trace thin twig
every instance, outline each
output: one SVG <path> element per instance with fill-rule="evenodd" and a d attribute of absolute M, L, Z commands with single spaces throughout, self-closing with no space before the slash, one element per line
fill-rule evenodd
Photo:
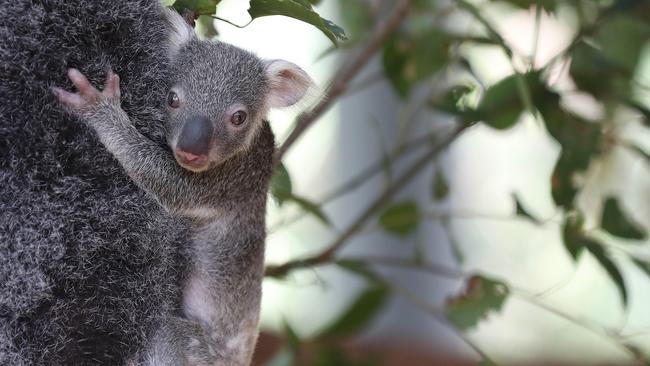
<path fill-rule="evenodd" d="M 383 170 L 385 163 L 385 158 L 381 158 L 365 168 L 349 180 L 343 183 L 338 187 L 323 195 L 317 204 L 319 207 L 329 203 L 355 190 L 365 183 L 369 182 L 371 178 Z M 431 145 L 434 139 L 434 134 L 428 134 L 411 140 L 409 143 L 401 145 L 390 157 L 391 161 L 395 161 L 414 152 L 427 145 Z M 280 221 L 270 226 L 269 232 L 273 232 L 283 226 L 291 224 L 307 216 L 307 212 L 301 211 L 295 215 L 286 219 Z"/>
<path fill-rule="evenodd" d="M 347 257 L 346 255 L 345 260 L 355 261 L 369 265 L 375 264 L 408 269 L 423 271 L 435 276 L 439 276 L 455 280 L 471 276 L 472 274 L 453 267 L 449 267 L 444 265 L 425 262 L 413 261 L 415 260 L 396 257 L 371 256 L 355 257 Z"/>
<path fill-rule="evenodd" d="M 311 266 L 320 263 L 329 261 L 340 248 L 365 225 L 368 220 L 387 204 L 388 204 L 395 194 L 399 192 L 409 181 L 419 174 L 428 163 L 436 157 L 471 125 L 469 124 L 463 124 L 454 130 L 449 137 L 433 148 L 415 162 L 400 176 L 356 218 L 327 248 L 320 253 L 308 258 L 290 261 L 282 265 L 268 267 L 266 271 L 266 276 L 282 276 L 292 269 Z"/>
<path fill-rule="evenodd" d="M 241 29 L 246 27 L 252 23 L 252 18 L 250 21 L 243 25 L 239 25 L 227 19 L 216 16 L 211 16 L 213 19 L 218 20 L 224 22 L 233 26 Z"/>
<path fill-rule="evenodd" d="M 607 339 L 624 351 L 636 358 L 637 356 L 633 350 L 625 343 L 621 342 L 620 337 L 617 333 L 610 331 L 602 326 L 583 319 L 579 319 L 554 307 L 548 305 L 529 295 L 524 291 L 510 287 L 513 292 L 512 294 L 518 298 L 530 304 L 557 316 L 575 325 L 594 334 Z"/>
<path fill-rule="evenodd" d="M 372 57 L 380 48 L 393 31 L 399 26 L 408 13 L 411 4 L 411 0 L 400 0 L 394 8 L 389 18 L 385 21 L 380 23 L 375 30 L 366 45 L 352 61 L 345 67 L 340 72 L 334 79 L 328 88 L 324 96 L 311 110 L 304 112 L 298 116 L 295 127 L 280 148 L 276 151 L 276 161 L 280 161 L 284 155 L 295 142 L 322 114 L 328 110 L 331 106 L 345 91 L 352 80 L 364 67 Z"/>

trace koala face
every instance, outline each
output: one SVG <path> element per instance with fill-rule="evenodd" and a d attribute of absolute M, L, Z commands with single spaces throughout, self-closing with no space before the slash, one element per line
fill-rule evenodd
<path fill-rule="evenodd" d="M 248 148 L 263 121 L 269 109 L 290 106 L 301 100 L 313 84 L 309 76 L 295 64 L 281 60 L 262 60 L 251 53 L 223 42 L 199 41 L 192 28 L 174 11 L 166 9 L 164 15 L 170 25 L 169 52 L 172 64 L 173 78 L 165 103 L 169 114 L 167 124 L 167 141 L 177 161 L 182 167 L 195 172 L 205 171 L 218 165 Z"/>
<path fill-rule="evenodd" d="M 248 148 L 268 109 L 266 99 L 269 89 L 264 63 L 254 55 L 228 44 L 194 41 L 183 47 L 175 64 L 174 80 L 165 102 L 168 110 L 167 139 L 178 163 L 185 168 L 197 172 L 207 170 L 230 158 L 237 153 Z"/>

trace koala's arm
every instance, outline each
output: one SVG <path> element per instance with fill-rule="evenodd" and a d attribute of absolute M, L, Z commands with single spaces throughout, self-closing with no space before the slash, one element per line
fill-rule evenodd
<path fill-rule="evenodd" d="M 143 135 L 134 127 L 125 111 L 120 106 L 119 76 L 109 70 L 103 91 L 98 90 L 90 84 L 87 78 L 76 69 L 70 69 L 68 75 L 79 93 L 71 93 L 57 87 L 51 88 L 60 101 L 96 131 L 101 142 L 117 159 L 134 182 L 154 196 L 165 208 L 172 212 L 183 212 L 197 207 L 200 203 L 191 201 L 203 195 L 205 188 L 186 171 L 177 164 L 171 153 Z"/>

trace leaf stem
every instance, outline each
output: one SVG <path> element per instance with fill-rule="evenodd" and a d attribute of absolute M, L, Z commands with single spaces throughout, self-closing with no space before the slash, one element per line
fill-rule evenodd
<path fill-rule="evenodd" d="M 241 29 L 246 27 L 252 23 L 252 19 L 247 22 L 247 23 L 243 25 L 239 25 L 229 20 L 216 16 L 212 15 L 211 17 L 214 19 L 224 22 L 233 26 Z"/>

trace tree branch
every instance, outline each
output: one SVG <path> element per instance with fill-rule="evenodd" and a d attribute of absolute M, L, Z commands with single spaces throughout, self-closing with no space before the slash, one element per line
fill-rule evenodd
<path fill-rule="evenodd" d="M 336 188 L 325 194 L 318 200 L 317 205 L 322 206 L 343 196 L 355 190 L 367 182 L 384 168 L 385 162 L 383 158 L 376 161 L 362 170 L 352 178 Z M 403 145 L 399 146 L 389 159 L 395 161 L 416 151 L 427 145 L 433 144 L 435 138 L 433 134 L 428 134 L 414 139 Z M 283 226 L 289 225 L 307 216 L 306 212 L 302 211 L 297 214 L 273 224 L 269 227 L 268 232 L 273 232 Z"/>
<path fill-rule="evenodd" d="M 388 204 L 395 194 L 401 190 L 408 182 L 420 173 L 427 164 L 441 153 L 447 147 L 464 131 L 472 125 L 465 123 L 454 130 L 447 139 L 444 140 L 408 167 L 406 171 L 400 176 L 355 219 L 327 248 L 320 253 L 308 258 L 291 261 L 279 266 L 269 266 L 266 270 L 266 275 L 277 277 L 281 276 L 293 269 L 307 267 L 330 261 L 335 253 L 353 236 L 365 225 L 368 220 L 387 204 Z"/>
<path fill-rule="evenodd" d="M 411 0 L 400 0 L 393 9 L 389 18 L 385 21 L 380 23 L 375 29 L 367 44 L 351 62 L 341 70 L 331 83 L 322 99 L 310 110 L 299 115 L 296 122 L 296 126 L 276 153 L 276 161 L 280 161 L 284 155 L 302 134 L 324 113 L 328 110 L 331 106 L 345 91 L 352 80 L 379 49 L 388 37 L 401 23 L 408 13 L 411 4 Z"/>

